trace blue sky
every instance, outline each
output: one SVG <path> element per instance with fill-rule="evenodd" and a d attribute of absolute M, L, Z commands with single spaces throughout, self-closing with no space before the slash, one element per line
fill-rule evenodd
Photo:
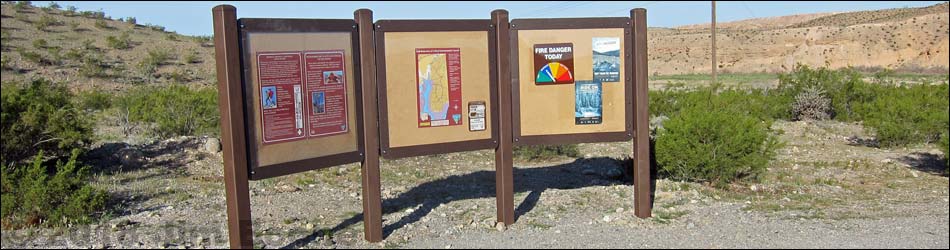
<path fill-rule="evenodd" d="M 226 1 L 208 2 L 81 2 L 63 1 L 57 3 L 64 7 L 72 5 L 81 10 L 101 10 L 111 17 L 135 17 L 139 23 L 149 23 L 164 26 L 168 30 L 188 35 L 212 35 L 211 8 L 219 4 L 236 5 L 239 17 L 300 18 L 322 18 L 326 19 L 351 18 L 355 9 L 366 8 L 373 10 L 375 19 L 488 19 L 493 9 L 507 9 L 512 18 L 601 17 L 629 15 L 629 9 L 641 7 L 648 9 L 648 27 L 671 27 L 691 24 L 708 23 L 710 19 L 710 1 L 683 2 L 647 1 L 600 2 L 596 1 L 542 1 L 536 2 L 492 1 L 464 2 L 460 1 L 444 2 L 374 2 L 367 1 L 351 2 L 231 2 Z M 836 12 L 908 7 L 921 7 L 941 3 L 941 1 L 891 1 L 887 2 L 865 1 L 843 2 L 805 2 L 783 1 L 768 2 L 746 1 L 717 1 L 717 16 L 719 23 L 752 18 L 823 12 Z M 50 2 L 34 1 L 35 6 L 45 6 Z"/>

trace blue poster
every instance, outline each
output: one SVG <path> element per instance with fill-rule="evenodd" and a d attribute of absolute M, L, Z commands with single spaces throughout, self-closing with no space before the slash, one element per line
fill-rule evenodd
<path fill-rule="evenodd" d="M 594 37 L 592 41 L 593 57 L 593 80 L 604 82 L 620 82 L 620 39 L 617 37 Z"/>
<path fill-rule="evenodd" d="M 575 125 L 600 124 L 602 123 L 602 86 L 600 81 L 575 81 Z"/>

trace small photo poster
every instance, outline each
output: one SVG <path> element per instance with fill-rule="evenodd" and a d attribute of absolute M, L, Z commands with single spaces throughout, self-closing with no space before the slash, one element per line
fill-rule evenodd
<path fill-rule="evenodd" d="M 593 80 L 603 82 L 620 82 L 620 37 L 594 37 L 592 40 L 593 58 Z"/>
<path fill-rule="evenodd" d="M 261 89 L 262 97 L 262 105 L 263 109 L 270 109 L 277 108 L 277 94 L 276 87 L 274 86 L 268 86 L 266 87 L 262 87 Z"/>
<path fill-rule="evenodd" d="M 602 124 L 602 84 L 598 81 L 577 81 L 575 84 L 575 125 Z"/>

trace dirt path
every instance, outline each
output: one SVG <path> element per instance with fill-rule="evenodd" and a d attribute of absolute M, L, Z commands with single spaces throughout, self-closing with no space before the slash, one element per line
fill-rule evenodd
<path fill-rule="evenodd" d="M 738 184 L 724 190 L 698 184 L 658 180 L 653 219 L 639 219 L 633 216 L 632 205 L 633 190 L 628 178 L 616 175 L 619 161 L 631 147 L 629 143 L 584 144 L 580 148 L 584 157 L 539 163 L 516 162 L 516 223 L 505 231 L 496 231 L 492 151 L 480 151 L 382 161 L 385 242 L 371 244 L 362 240 L 359 166 L 354 164 L 251 183 L 255 241 L 257 247 L 278 248 L 686 248 L 948 248 L 949 180 L 939 169 L 943 157 L 929 144 L 900 149 L 877 149 L 862 145 L 872 139 L 857 124 L 833 123 L 778 122 L 772 127 L 781 130 L 785 147 L 760 182 L 753 184 Z M 116 205 L 99 224 L 66 228 L 2 231 L 2 248 L 227 248 L 220 154 L 202 150 L 205 139 L 185 137 L 141 146 L 108 144 L 91 153 L 99 166 L 95 184 L 115 195 Z M 122 148 L 141 153 L 145 164 L 137 167 L 121 166 L 113 155 Z"/>

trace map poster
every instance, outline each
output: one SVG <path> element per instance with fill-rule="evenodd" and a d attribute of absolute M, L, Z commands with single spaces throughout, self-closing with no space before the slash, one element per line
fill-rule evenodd
<path fill-rule="evenodd" d="M 307 118 L 308 126 L 308 136 L 317 137 L 344 133 L 348 131 L 346 88 L 344 50 L 330 50 L 328 51 L 309 51 L 304 53 L 304 66 L 308 106 Z"/>
<path fill-rule="evenodd" d="M 573 68 L 574 70 L 573 43 L 558 43 L 556 44 L 534 44 L 534 72 L 536 72 L 536 76 L 535 85 L 541 85 L 566 84 L 570 84 L 574 83 Z"/>
<path fill-rule="evenodd" d="M 575 85 L 575 125 L 601 124 L 602 120 L 602 90 L 601 82 L 597 81 L 578 81 Z"/>
<path fill-rule="evenodd" d="M 416 58 L 417 82 L 418 91 L 417 95 L 418 127 L 432 127 L 462 125 L 462 108 L 461 81 L 460 48 L 418 48 L 415 50 Z"/>
<path fill-rule="evenodd" d="M 603 82 L 620 82 L 620 37 L 595 37 L 592 39 L 593 69 L 593 80 Z"/>
<path fill-rule="evenodd" d="M 302 98 L 302 83 L 301 57 L 300 53 L 268 53 L 258 53 L 257 57 L 258 73 L 258 81 L 260 88 L 262 137 L 264 144 L 272 144 L 280 142 L 301 139 L 305 137 Z"/>

